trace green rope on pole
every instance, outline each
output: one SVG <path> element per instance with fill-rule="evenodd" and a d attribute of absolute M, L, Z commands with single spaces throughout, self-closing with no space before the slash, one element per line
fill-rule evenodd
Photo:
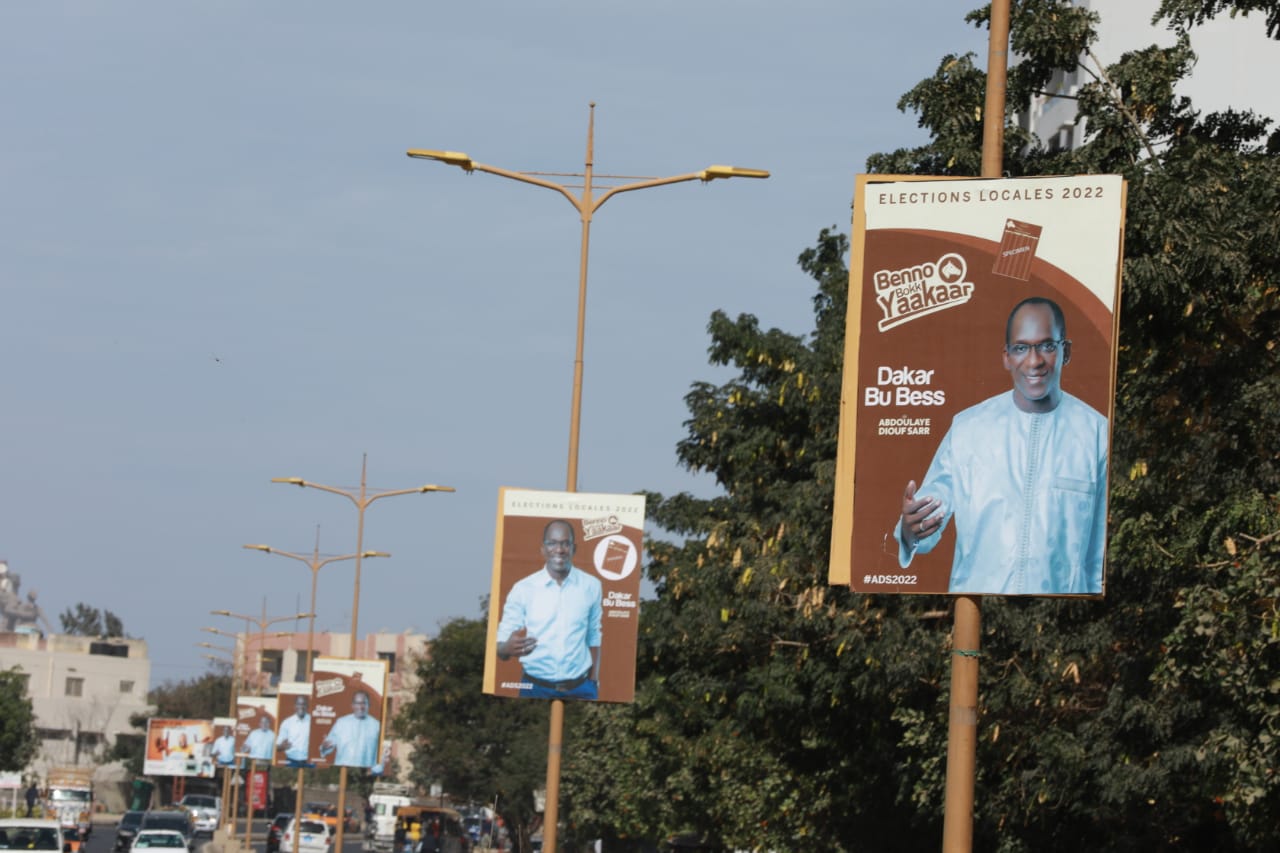
<path fill-rule="evenodd" d="M 976 658 L 981 656 L 981 652 L 977 650 L 954 649 L 952 652 L 953 655 L 963 657 L 972 657 Z"/>

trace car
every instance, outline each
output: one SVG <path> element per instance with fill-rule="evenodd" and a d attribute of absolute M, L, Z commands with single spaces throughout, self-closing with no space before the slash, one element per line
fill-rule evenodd
<path fill-rule="evenodd" d="M 179 831 L 166 829 L 140 829 L 134 839 L 130 849 L 132 853 L 140 851 L 157 851 L 161 853 L 172 853 L 172 851 L 191 851 L 190 840 Z"/>
<path fill-rule="evenodd" d="M 286 853 L 291 853 L 294 849 L 294 834 L 298 835 L 298 853 L 330 853 L 332 844 L 332 836 L 326 824 L 320 821 L 312 820 L 304 817 L 301 821 L 291 819 L 281 835 L 280 842 L 280 849 Z"/>
<path fill-rule="evenodd" d="M 280 840 L 284 831 L 293 818 L 293 814 L 288 812 L 282 812 L 277 814 L 268 828 L 266 843 L 266 853 L 278 853 L 280 850 Z"/>
<path fill-rule="evenodd" d="M 184 837 L 187 847 L 191 848 L 194 835 L 194 827 L 189 813 L 182 809 L 166 809 L 147 810 L 144 814 L 138 830 L 139 835 L 143 830 L 169 830 L 178 832 Z"/>
<path fill-rule="evenodd" d="M 323 802 L 309 802 L 304 805 L 303 814 L 304 819 L 309 819 L 323 822 L 332 829 L 336 830 L 338 819 L 336 806 Z"/>
<path fill-rule="evenodd" d="M 221 820 L 222 806 L 221 797 L 205 794 L 186 794 L 177 804 L 189 812 L 191 816 L 195 833 L 213 835 Z"/>
<path fill-rule="evenodd" d="M 58 820 L 13 818 L 0 820 L 0 850 L 31 850 L 70 853 L 70 844 L 65 840 Z"/>
<path fill-rule="evenodd" d="M 131 810 L 123 813 L 117 823 L 113 849 L 117 853 L 124 853 L 130 849 L 132 841 L 138 830 L 145 812 L 141 810 Z"/>

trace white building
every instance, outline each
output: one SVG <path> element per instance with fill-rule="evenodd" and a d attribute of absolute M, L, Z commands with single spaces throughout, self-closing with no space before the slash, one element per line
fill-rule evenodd
<path fill-rule="evenodd" d="M 95 765 L 119 734 L 137 735 L 129 722 L 130 715 L 147 713 L 150 667 L 145 641 L 129 639 L 105 639 L 57 634 L 45 636 L 35 632 L 0 633 L 0 668 L 17 668 L 24 674 L 42 744 L 33 766 L 42 776 L 50 766 Z"/>
<path fill-rule="evenodd" d="M 1267 37 L 1262 13 L 1232 18 L 1225 12 L 1212 21 L 1190 30 L 1191 45 L 1198 58 L 1192 74 L 1180 84 L 1175 93 L 1190 98 L 1195 108 L 1204 113 L 1230 108 L 1250 110 L 1280 122 L 1280 89 L 1272 83 L 1280 72 L 1280 43 Z M 1034 97 L 1030 110 L 1020 116 L 1021 125 L 1036 134 L 1052 151 L 1077 148 L 1085 142 L 1085 120 L 1077 121 L 1075 96 L 1082 85 L 1095 81 L 1099 62 L 1103 68 L 1118 61 L 1122 53 L 1153 45 L 1172 46 L 1177 39 L 1164 23 L 1151 24 L 1160 0 L 1077 0 L 1073 5 L 1090 9 L 1099 16 L 1098 39 L 1092 49 L 1094 57 L 1082 56 L 1079 63 L 1087 68 L 1057 75 L 1046 88 L 1048 93 Z"/>

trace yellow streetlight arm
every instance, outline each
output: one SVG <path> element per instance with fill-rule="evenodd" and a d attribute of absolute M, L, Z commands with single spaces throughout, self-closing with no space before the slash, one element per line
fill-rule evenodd
<path fill-rule="evenodd" d="M 406 153 L 410 158 L 435 160 L 460 167 L 469 173 L 473 171 L 480 171 L 553 190 L 566 198 L 581 215 L 585 215 L 583 200 L 573 194 L 563 185 L 532 175 L 495 166 L 475 162 L 464 154 L 456 152 L 411 149 Z"/>

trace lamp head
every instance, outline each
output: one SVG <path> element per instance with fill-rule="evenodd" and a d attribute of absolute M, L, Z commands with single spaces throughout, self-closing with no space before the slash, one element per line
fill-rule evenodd
<path fill-rule="evenodd" d="M 711 165 L 699 173 L 699 179 L 705 182 L 719 178 L 731 178 L 738 177 L 763 179 L 769 177 L 770 173 L 766 170 L 742 168 L 728 165 Z"/>
<path fill-rule="evenodd" d="M 454 487 L 429 484 L 420 487 L 419 491 L 422 493 L 433 492 L 453 492 L 457 491 Z"/>
<path fill-rule="evenodd" d="M 271 482 L 276 483 L 292 484 L 300 486 L 305 486 L 305 482 L 302 478 L 292 477 L 287 477 L 283 478 L 272 478 Z"/>
<path fill-rule="evenodd" d="M 435 160 L 459 167 L 470 173 L 474 168 L 473 160 L 463 152 L 420 149 L 411 149 L 406 152 L 410 158 Z"/>
<path fill-rule="evenodd" d="M 272 549 L 270 546 L 259 544 L 248 544 L 241 546 L 245 549 L 256 550 L 268 553 L 272 553 Z"/>

